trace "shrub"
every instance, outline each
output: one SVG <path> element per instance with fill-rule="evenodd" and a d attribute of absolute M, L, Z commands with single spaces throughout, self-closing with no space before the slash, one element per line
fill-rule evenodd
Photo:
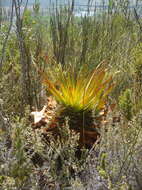
<path fill-rule="evenodd" d="M 129 120 L 131 120 L 133 115 L 133 110 L 132 97 L 132 93 L 130 89 L 126 89 L 123 94 L 119 97 L 119 105 L 125 117 Z"/>

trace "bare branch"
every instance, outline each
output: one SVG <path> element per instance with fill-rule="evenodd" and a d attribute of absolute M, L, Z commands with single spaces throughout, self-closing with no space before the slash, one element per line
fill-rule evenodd
<path fill-rule="evenodd" d="M 1 58 L 0 63 L 0 77 L 2 73 L 2 66 L 5 55 L 5 51 L 7 43 L 9 37 L 13 22 L 13 18 L 14 8 L 14 1 L 12 1 L 11 15 L 10 18 L 10 23 L 5 39 L 3 45 Z"/>
<path fill-rule="evenodd" d="M 19 45 L 20 55 L 20 62 L 22 70 L 21 74 L 22 80 L 22 87 L 23 101 L 24 103 L 22 104 L 26 104 L 31 105 L 32 100 L 31 95 L 31 86 L 30 71 L 31 59 L 29 51 L 25 41 L 25 35 L 23 31 L 23 17 L 25 13 L 28 4 L 28 0 L 26 0 L 26 4 L 24 6 L 24 11 L 22 11 L 21 6 L 18 5 L 21 5 L 22 1 L 18 0 L 13 0 L 14 2 L 15 11 L 16 19 L 16 29 L 17 37 Z"/>
<path fill-rule="evenodd" d="M 138 23 L 141 33 L 142 31 L 142 24 L 140 22 L 140 18 L 135 8 L 134 9 L 134 14 L 136 21 Z"/>

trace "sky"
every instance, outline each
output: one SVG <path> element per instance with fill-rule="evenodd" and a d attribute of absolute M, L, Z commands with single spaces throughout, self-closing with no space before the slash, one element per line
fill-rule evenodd
<path fill-rule="evenodd" d="M 40 5 L 45 8 L 49 6 L 50 2 L 52 3 L 56 3 L 56 0 L 40 0 L 38 1 L 42 4 Z M 88 1 L 89 0 L 75 0 L 75 4 L 78 5 L 87 5 Z M 11 1 L 13 0 L 0 0 L 0 2 L 2 5 L 3 6 L 9 6 Z M 100 4 L 102 4 L 103 1 L 107 2 L 110 0 L 91 0 L 95 5 L 95 3 Z M 66 3 L 67 5 L 67 1 L 68 2 L 72 0 L 57 0 L 58 2 L 62 4 Z M 28 0 L 28 4 L 31 5 L 36 1 L 34 0 Z M 135 3 L 136 0 L 131 0 L 132 3 Z M 25 0 L 24 0 L 22 1 L 27 1 Z"/>
<path fill-rule="evenodd" d="M 49 2 L 53 3 L 56 3 L 56 0 L 39 0 L 39 2 L 40 2 L 42 6 L 47 6 L 51 3 Z M 75 0 L 75 4 L 87 5 L 88 1 L 89 0 Z M 0 0 L 0 1 L 3 6 L 7 6 L 11 4 L 9 3 L 13 0 Z M 58 0 L 59 3 L 63 4 L 68 2 L 72 0 Z M 36 1 L 34 0 L 28 0 L 29 4 L 30 5 L 34 3 Z M 101 3 L 102 0 L 94 0 L 92 1 L 96 2 L 94 1 L 99 2 Z M 22 0 L 25 1 L 27 0 Z"/>

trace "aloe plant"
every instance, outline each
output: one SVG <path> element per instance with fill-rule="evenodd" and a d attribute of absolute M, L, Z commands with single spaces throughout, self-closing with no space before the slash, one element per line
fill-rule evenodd
<path fill-rule="evenodd" d="M 70 120 L 69 121 L 70 128 L 82 133 L 86 134 L 90 136 L 90 133 L 83 131 L 86 130 L 92 131 L 98 134 L 100 134 L 96 131 L 96 127 L 94 125 L 94 120 L 96 115 L 99 115 L 100 111 L 104 109 L 106 104 L 107 98 L 113 87 L 112 77 L 107 71 L 106 67 L 102 66 L 99 67 L 94 69 L 92 73 L 88 72 L 84 73 L 82 69 L 81 71 L 76 73 L 74 68 L 71 72 L 66 72 L 61 69 L 60 68 L 58 82 L 58 88 L 44 73 L 43 78 L 44 83 L 48 86 L 48 90 L 55 98 L 58 101 L 62 108 L 60 112 L 60 116 L 58 116 L 58 119 L 62 122 L 66 116 L 68 116 Z M 94 136 L 96 140 L 96 135 L 94 135 Z M 83 134 L 81 135 L 84 136 Z"/>

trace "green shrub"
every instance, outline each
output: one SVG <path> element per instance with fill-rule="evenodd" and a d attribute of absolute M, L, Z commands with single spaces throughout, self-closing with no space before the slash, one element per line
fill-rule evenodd
<path fill-rule="evenodd" d="M 133 84 L 134 94 L 135 112 L 139 112 L 142 107 L 142 43 L 140 43 L 133 49 L 132 53 L 133 57 L 133 66 L 132 70 L 133 74 Z"/>
<path fill-rule="evenodd" d="M 133 110 L 132 112 L 133 107 L 132 100 L 132 93 L 130 89 L 126 89 L 123 94 L 119 97 L 119 104 L 120 108 L 122 111 L 125 117 L 129 120 L 131 120 L 133 115 Z"/>

